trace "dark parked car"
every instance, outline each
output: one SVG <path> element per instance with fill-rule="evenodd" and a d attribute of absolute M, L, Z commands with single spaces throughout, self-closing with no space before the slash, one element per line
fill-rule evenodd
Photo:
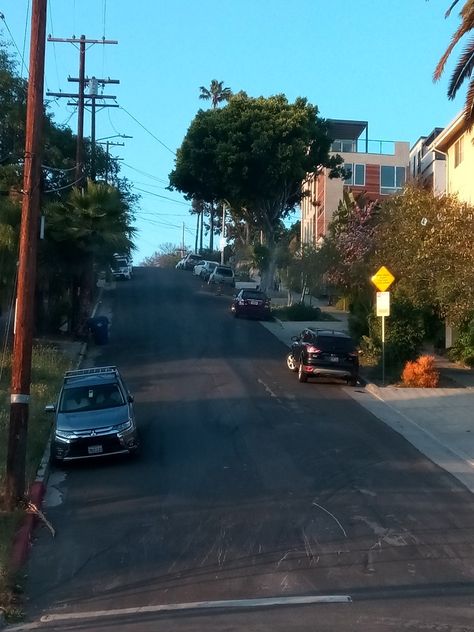
<path fill-rule="evenodd" d="M 241 289 L 234 298 L 231 305 L 231 311 L 235 317 L 247 316 L 265 319 L 270 319 L 271 313 L 270 300 L 264 292 L 252 289 Z"/>
<path fill-rule="evenodd" d="M 111 366 L 66 371 L 57 404 L 47 406 L 46 411 L 55 413 L 54 432 L 51 448 L 51 461 L 67 461 L 113 454 L 132 454 L 137 452 L 139 445 L 133 407 L 133 398 L 128 391 L 117 367 Z"/>
<path fill-rule="evenodd" d="M 359 354 L 351 337 L 345 333 L 331 330 L 315 330 L 308 328 L 292 338 L 291 352 L 287 355 L 287 366 L 292 371 L 298 372 L 298 378 L 300 382 L 306 382 L 308 378 L 322 376 L 327 377 L 342 378 L 352 385 L 357 385 L 359 370 Z"/>

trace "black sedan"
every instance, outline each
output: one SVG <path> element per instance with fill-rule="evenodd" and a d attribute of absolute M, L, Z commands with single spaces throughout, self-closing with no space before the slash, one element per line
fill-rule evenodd
<path fill-rule="evenodd" d="M 234 297 L 231 306 L 231 311 L 235 317 L 246 316 L 261 319 L 269 319 L 271 316 L 270 300 L 264 292 L 252 289 L 241 289 Z"/>

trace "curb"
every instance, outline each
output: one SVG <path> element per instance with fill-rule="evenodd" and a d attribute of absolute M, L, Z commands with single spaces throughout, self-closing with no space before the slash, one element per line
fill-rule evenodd
<path fill-rule="evenodd" d="M 10 573 L 15 574 L 19 572 L 27 560 L 32 541 L 32 535 L 38 519 L 37 515 L 33 510 L 27 511 L 26 516 L 14 537 L 10 557 L 9 567 Z M 50 472 L 50 463 L 49 458 L 52 435 L 49 436 L 37 473 L 36 477 L 29 490 L 28 495 L 28 503 L 32 505 L 36 510 L 41 511 L 43 501 L 46 490 Z M 79 368 L 84 359 L 87 351 L 88 343 L 83 341 L 75 364 L 75 368 Z M 91 317 L 94 317 L 101 303 L 102 293 L 102 287 L 98 299 L 91 313 Z M 2 627 L 2 618 L 0 615 L 0 630 Z"/>

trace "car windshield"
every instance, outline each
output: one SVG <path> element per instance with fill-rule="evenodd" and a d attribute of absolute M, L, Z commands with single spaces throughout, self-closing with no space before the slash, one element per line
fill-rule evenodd
<path fill-rule="evenodd" d="M 127 267 L 127 263 L 126 260 L 115 260 L 112 264 L 112 269 L 116 270 L 125 267 Z"/>
<path fill-rule="evenodd" d="M 68 388 L 63 391 L 59 408 L 59 412 L 70 412 L 89 411 L 120 406 L 124 405 L 124 398 L 117 384 L 99 384 L 99 385 L 75 387 Z"/>
<path fill-rule="evenodd" d="M 355 348 L 352 339 L 333 336 L 318 336 L 317 344 L 320 349 L 324 351 L 336 353 L 340 352 L 345 353 L 352 352 Z"/>
<path fill-rule="evenodd" d="M 216 269 L 216 273 L 222 276 L 229 276 L 229 277 L 233 276 L 233 273 L 231 269 L 219 267 L 217 268 Z"/>

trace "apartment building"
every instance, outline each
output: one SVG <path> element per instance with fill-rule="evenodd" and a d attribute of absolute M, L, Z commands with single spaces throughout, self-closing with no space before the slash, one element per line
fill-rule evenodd
<path fill-rule="evenodd" d="M 369 200 L 382 199 L 402 190 L 407 177 L 407 167 L 409 163 L 409 143 L 400 141 L 370 140 L 368 133 L 368 121 L 341 120 L 329 119 L 329 133 L 332 140 L 331 155 L 340 154 L 344 160 L 344 166 L 350 173 L 346 180 L 329 178 L 329 170 L 324 169 L 318 174 L 309 174 L 303 184 L 304 197 L 301 202 L 301 243 L 306 244 L 317 245 L 323 237 L 343 195 L 344 189 L 351 191 L 355 194 L 364 193 Z"/>
<path fill-rule="evenodd" d="M 443 195 L 446 191 L 446 157 L 444 153 L 436 150 L 435 146 L 438 138 L 445 128 L 437 127 L 428 135 L 420 137 L 410 150 L 408 180 L 417 181 L 423 186 L 431 190 L 437 195 Z"/>
<path fill-rule="evenodd" d="M 446 159 L 446 193 L 457 194 L 461 200 L 474 206 L 474 128 L 469 130 L 464 118 L 464 113 L 460 113 L 436 138 L 433 144 L 434 150 L 444 155 Z"/>

